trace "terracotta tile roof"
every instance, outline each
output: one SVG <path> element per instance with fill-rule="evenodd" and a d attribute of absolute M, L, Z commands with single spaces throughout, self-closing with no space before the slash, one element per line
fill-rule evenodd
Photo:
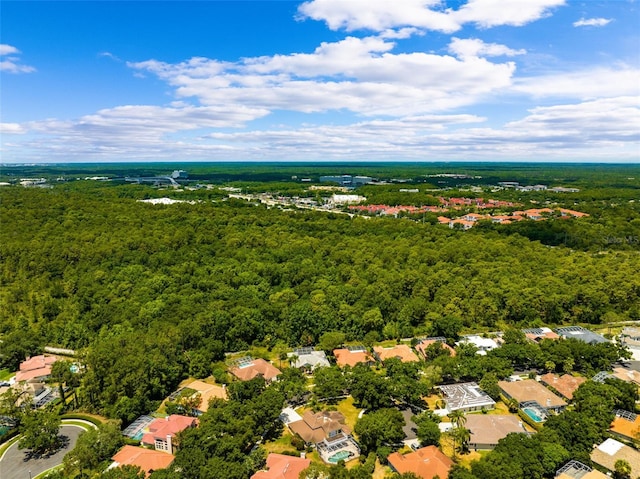
<path fill-rule="evenodd" d="M 298 479 L 300 472 L 308 468 L 310 464 L 311 460 L 298 457 L 272 453 L 268 455 L 266 462 L 266 470 L 256 472 L 255 474 L 251 476 L 251 479 Z"/>
<path fill-rule="evenodd" d="M 165 452 L 126 445 L 111 459 L 118 465 L 132 465 L 140 467 L 145 472 L 147 476 L 153 471 L 166 468 L 173 462 L 174 456 Z"/>
<path fill-rule="evenodd" d="M 334 349 L 333 353 L 336 359 L 336 362 L 339 367 L 344 367 L 348 365 L 352 367 L 360 363 L 368 363 L 374 361 L 369 352 L 365 350 L 363 351 L 360 350 L 354 351 L 347 349 Z"/>
<path fill-rule="evenodd" d="M 396 452 L 389 455 L 387 460 L 395 471 L 401 474 L 411 472 L 424 479 L 433 479 L 436 475 L 442 478 L 446 478 L 454 462 L 445 455 L 435 446 L 429 446 L 417 450 L 406 455 L 402 455 Z"/>
<path fill-rule="evenodd" d="M 154 445 L 156 438 L 165 442 L 168 435 L 173 436 L 179 432 L 190 427 L 195 427 L 197 424 L 197 419 L 190 417 L 179 415 L 172 415 L 165 418 L 159 418 L 154 420 L 148 427 L 149 432 L 143 435 L 142 443 L 152 445 Z"/>
<path fill-rule="evenodd" d="M 230 369 L 230 372 L 235 376 L 242 381 L 247 381 L 253 379 L 258 376 L 262 376 L 267 381 L 271 381 L 281 374 L 280 370 L 268 362 L 261 358 L 253 359 L 249 365 L 242 367 L 236 366 Z"/>
<path fill-rule="evenodd" d="M 424 359 L 428 359 L 426 352 L 427 348 L 432 344 L 437 343 L 441 344 L 441 347 L 447 350 L 450 356 L 455 356 L 456 354 L 455 350 L 450 346 L 444 342 L 436 340 L 430 339 L 423 340 L 415 346 L 416 349 L 421 355 Z"/>
<path fill-rule="evenodd" d="M 208 409 L 210 400 L 216 398 L 227 400 L 228 398 L 226 388 L 219 385 L 208 384 L 202 381 L 197 380 L 185 386 L 186 387 L 197 391 L 201 396 L 201 401 L 198 410 L 205 413 Z"/>
<path fill-rule="evenodd" d="M 386 348 L 378 346 L 374 347 L 373 349 L 379 360 L 383 362 L 388 359 L 394 358 L 398 358 L 403 362 L 415 362 L 420 361 L 416 354 L 412 351 L 410 347 L 404 344 L 403 344 L 392 347 Z"/>
<path fill-rule="evenodd" d="M 548 386 L 552 387 L 554 389 L 565 398 L 569 400 L 573 400 L 573 394 L 582 383 L 586 382 L 586 378 L 582 377 L 575 377 L 569 374 L 565 374 L 559 377 L 551 372 L 541 376 L 541 381 Z"/>
<path fill-rule="evenodd" d="M 510 397 L 515 398 L 518 402 L 535 401 L 543 408 L 566 406 L 566 402 L 550 391 L 543 385 L 532 379 L 512 382 L 504 381 L 498 381 L 498 386 Z"/>
<path fill-rule="evenodd" d="M 28 359 L 22 362 L 19 367 L 19 370 L 16 374 L 16 381 L 28 381 L 37 378 L 48 376 L 51 374 L 52 366 L 55 362 L 59 360 L 60 358 L 56 356 L 46 355 L 40 355 Z"/>
<path fill-rule="evenodd" d="M 614 368 L 612 374 L 617 378 L 627 382 L 633 382 L 640 385 L 640 372 L 634 370 L 630 370 L 620 367 L 616 367 L 618 368 Z"/>
<path fill-rule="evenodd" d="M 635 415 L 634 421 L 623 417 L 617 416 L 614 419 L 610 427 L 611 432 L 628 439 L 634 441 L 638 441 L 640 438 L 640 415 Z"/>
<path fill-rule="evenodd" d="M 325 411 L 314 413 L 310 409 L 303 414 L 302 420 L 293 422 L 288 425 L 291 431 L 300 436 L 306 443 L 317 443 L 322 441 L 328 437 L 331 432 L 340 431 L 345 435 L 350 434 L 350 430 L 345 424 L 345 418 L 343 414 L 337 411 Z"/>

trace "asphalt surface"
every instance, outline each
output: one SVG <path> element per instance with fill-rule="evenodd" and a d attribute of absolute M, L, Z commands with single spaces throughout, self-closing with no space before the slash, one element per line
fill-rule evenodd
<path fill-rule="evenodd" d="M 78 426 L 70 425 L 61 425 L 59 432 L 60 435 L 67 438 L 63 447 L 54 454 L 48 457 L 34 458 L 30 458 L 27 450 L 19 450 L 16 442 L 8 449 L 0 460 L 0 478 L 5 479 L 27 479 L 32 478 L 41 473 L 62 463 L 64 455 L 74 447 L 78 437 L 85 429 Z"/>

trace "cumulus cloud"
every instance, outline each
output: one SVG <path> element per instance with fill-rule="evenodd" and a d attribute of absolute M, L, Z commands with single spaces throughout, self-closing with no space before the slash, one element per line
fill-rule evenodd
<path fill-rule="evenodd" d="M 21 134 L 25 133 L 25 130 L 23 126 L 17 123 L 0 123 L 0 133 L 3 134 Z"/>
<path fill-rule="evenodd" d="M 453 54 L 461 58 L 484 56 L 513 56 L 526 54 L 526 50 L 522 49 L 516 50 L 510 48 L 504 45 L 492 43 L 488 44 L 479 39 L 462 39 L 453 37 L 448 50 Z"/>
<path fill-rule="evenodd" d="M 349 36 L 337 42 L 324 42 L 312 52 L 249 58 L 232 63 L 197 57 L 175 65 L 155 60 L 128 64 L 137 71 L 155 74 L 173 86 L 179 98 L 195 98 L 203 105 L 239 104 L 274 110 L 284 109 L 308 113 L 343 109 L 364 115 L 387 115 L 400 116 L 442 111 L 473 103 L 484 95 L 509 86 L 515 69 L 514 62 L 494 63 L 478 56 L 458 57 L 417 52 L 394 54 L 395 43 L 386 32 L 381 35 L 361 38 Z M 476 51 L 485 55 L 503 55 L 519 53 L 501 45 L 480 43 L 476 47 Z"/>
<path fill-rule="evenodd" d="M 340 0 L 311 0 L 301 5 L 298 11 L 299 17 L 323 21 L 333 30 L 343 29 L 350 31 L 365 29 L 376 31 L 400 27 L 415 27 L 447 33 L 452 33 L 461 29 L 464 24 L 471 23 L 486 28 L 503 25 L 521 26 L 547 16 L 553 8 L 564 5 L 565 0 L 491 0 L 469 0 L 458 9 L 444 8 L 440 0 L 404 0 L 400 2 L 390 2 L 386 0 L 371 0 L 366 3 Z"/>
<path fill-rule="evenodd" d="M 568 72 L 551 73 L 546 75 L 520 78 L 515 80 L 511 91 L 524 93 L 538 97 L 556 97 L 586 99 L 632 95 L 640 95 L 640 85 L 638 81 L 640 74 L 640 69 L 622 65 L 617 68 L 605 67 L 597 67 Z"/>
<path fill-rule="evenodd" d="M 605 26 L 612 21 L 611 19 L 601 18 L 592 18 L 588 19 L 583 18 L 573 23 L 574 28 L 575 27 L 592 26 L 599 27 Z"/>
<path fill-rule="evenodd" d="M 30 73 L 35 71 L 35 68 L 27 65 L 21 64 L 19 58 L 17 57 L 21 52 L 14 46 L 6 44 L 0 44 L 0 71 L 11 73 Z"/>

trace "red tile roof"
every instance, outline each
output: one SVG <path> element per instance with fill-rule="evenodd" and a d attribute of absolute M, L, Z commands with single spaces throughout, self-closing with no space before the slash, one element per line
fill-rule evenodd
<path fill-rule="evenodd" d="M 243 367 L 239 367 L 237 366 L 230 369 L 230 372 L 235 376 L 242 381 L 247 381 L 253 379 L 258 376 L 262 376 L 267 381 L 271 381 L 281 374 L 280 370 L 268 362 L 263 359 L 259 358 L 252 360 L 250 365 Z"/>
<path fill-rule="evenodd" d="M 450 469 L 453 465 L 453 461 L 445 455 L 435 446 L 429 446 L 416 450 L 416 451 L 405 455 L 401 455 L 397 452 L 393 453 L 388 456 L 388 461 L 394 470 L 401 474 L 411 472 L 424 479 L 432 479 L 436 476 L 443 478 L 447 477 Z"/>
<path fill-rule="evenodd" d="M 156 470 L 167 468 L 174 461 L 174 456 L 165 452 L 127 445 L 125 445 L 120 451 L 113 456 L 113 461 L 120 465 L 132 465 L 140 467 L 147 475 Z"/>
<path fill-rule="evenodd" d="M 370 354 L 366 351 L 352 351 L 348 349 L 334 349 L 333 353 L 336 359 L 336 362 L 339 367 L 344 367 L 348 365 L 352 367 L 360 363 L 364 363 L 373 362 L 373 359 Z"/>
<path fill-rule="evenodd" d="M 149 432 L 143 435 L 142 442 L 144 444 L 154 445 L 156 438 L 165 442 L 168 435 L 173 436 L 179 432 L 190 427 L 195 427 L 197 424 L 197 419 L 191 417 L 179 415 L 172 415 L 165 418 L 159 418 L 154 420 L 148 427 Z"/>
<path fill-rule="evenodd" d="M 293 456 L 272 453 L 268 455 L 266 462 L 266 470 L 256 472 L 255 474 L 251 476 L 251 479 L 298 479 L 300 472 L 308 468 L 311 462 L 309 459 L 305 459 Z"/>
<path fill-rule="evenodd" d="M 402 344 L 387 348 L 377 346 L 373 348 L 376 355 L 378 356 L 379 360 L 383 362 L 388 359 L 394 358 L 398 358 L 403 362 L 416 362 L 420 360 L 408 345 Z"/>
<path fill-rule="evenodd" d="M 28 381 L 32 379 L 49 376 L 51 373 L 53 363 L 61 359 L 56 356 L 46 355 L 40 355 L 28 359 L 22 362 L 19 367 L 19 370 L 16 374 L 16 381 Z"/>
<path fill-rule="evenodd" d="M 421 355 L 424 359 L 429 359 L 426 354 L 427 349 L 431 344 L 438 343 L 446 350 L 447 350 L 450 356 L 455 356 L 456 354 L 455 350 L 447 344 L 443 342 L 435 340 L 430 340 L 426 339 L 428 340 L 423 340 L 415 346 L 416 349 Z"/>

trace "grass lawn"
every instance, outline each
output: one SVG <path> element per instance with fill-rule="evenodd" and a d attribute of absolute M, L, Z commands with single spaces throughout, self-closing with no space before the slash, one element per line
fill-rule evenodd
<path fill-rule="evenodd" d="M 7 369 L 0 369 L 0 381 L 8 381 L 15 373 Z"/>
<path fill-rule="evenodd" d="M 292 434 L 289 430 L 285 428 L 281 437 L 274 441 L 271 441 L 264 444 L 264 449 L 269 453 L 281 453 L 285 451 L 296 451 L 295 447 L 291 443 Z"/>
<path fill-rule="evenodd" d="M 345 421 L 347 426 L 353 431 L 359 414 L 362 410 L 362 409 L 355 407 L 353 403 L 354 402 L 353 398 L 350 396 L 339 402 L 336 406 L 337 410 L 342 413 L 345 417 Z"/>

